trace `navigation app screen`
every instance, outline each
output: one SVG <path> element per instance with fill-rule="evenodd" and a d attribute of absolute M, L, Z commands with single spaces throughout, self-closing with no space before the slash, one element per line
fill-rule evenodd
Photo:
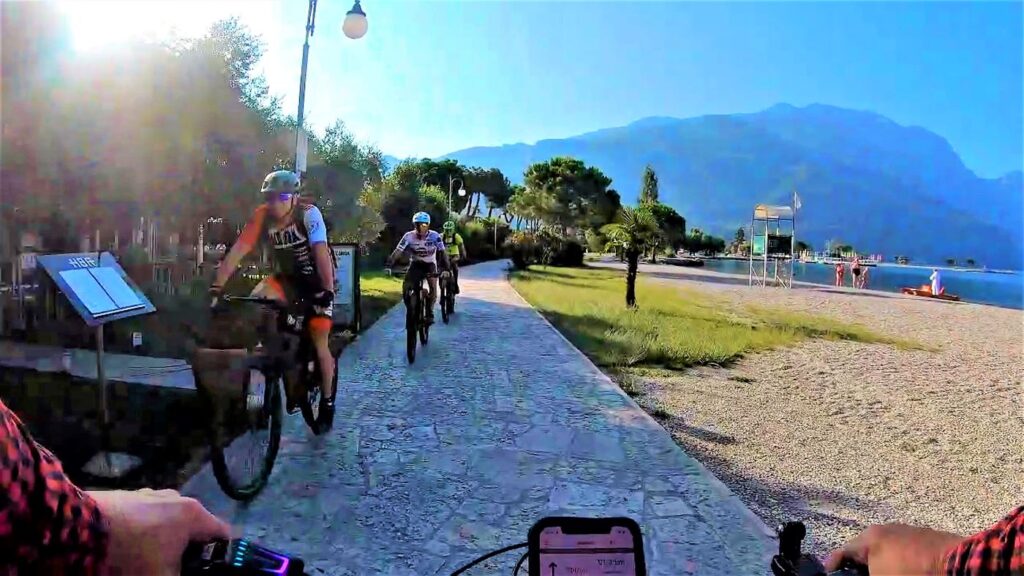
<path fill-rule="evenodd" d="M 563 534 L 559 527 L 548 527 L 541 532 L 539 546 L 540 576 L 636 576 L 636 570 L 632 535 L 626 527 L 613 527 L 608 534 Z"/>

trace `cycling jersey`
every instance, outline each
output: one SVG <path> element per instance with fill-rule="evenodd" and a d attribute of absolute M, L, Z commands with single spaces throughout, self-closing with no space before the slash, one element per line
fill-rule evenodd
<path fill-rule="evenodd" d="M 456 232 L 452 235 L 445 233 L 442 235 L 442 239 L 447 249 L 449 255 L 456 258 L 460 257 L 460 248 L 464 246 L 464 242 L 460 234 Z"/>
<path fill-rule="evenodd" d="M 446 250 L 445 245 L 440 235 L 436 231 L 430 230 L 422 237 L 414 230 L 404 234 L 397 246 L 396 251 L 408 254 L 411 262 L 425 262 L 437 265 L 437 252 Z"/>
<path fill-rule="evenodd" d="M 319 209 L 314 204 L 297 204 L 292 215 L 282 225 L 269 215 L 266 204 L 262 204 L 255 211 L 239 237 L 238 241 L 246 250 L 250 250 L 262 240 L 267 242 L 273 250 L 273 256 L 276 268 L 282 276 L 297 280 L 302 284 L 315 287 L 320 285 L 315 258 L 312 249 L 314 244 L 327 242 L 326 224 Z"/>

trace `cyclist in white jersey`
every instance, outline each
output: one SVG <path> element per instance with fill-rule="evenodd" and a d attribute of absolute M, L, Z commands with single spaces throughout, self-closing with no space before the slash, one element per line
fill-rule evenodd
<path fill-rule="evenodd" d="M 444 275 L 449 274 L 450 266 L 446 249 L 440 234 L 430 229 L 430 215 L 424 212 L 417 212 L 412 219 L 415 228 L 403 235 L 396 248 L 388 258 L 386 267 L 389 271 L 396 258 L 408 254 L 410 265 L 403 283 L 403 294 L 408 293 L 410 287 L 417 286 L 423 277 L 427 278 L 429 286 L 429 304 L 427 308 L 428 322 L 433 322 L 433 308 L 437 298 L 437 286 L 438 258 Z"/>

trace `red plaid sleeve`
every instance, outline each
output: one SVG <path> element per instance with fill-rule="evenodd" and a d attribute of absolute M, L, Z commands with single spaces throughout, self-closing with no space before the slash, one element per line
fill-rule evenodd
<path fill-rule="evenodd" d="M 105 555 L 109 536 L 95 502 L 65 477 L 61 464 L 53 454 L 33 441 L 28 430 L 16 415 L 0 401 L 0 574 L 62 574 L 89 575 L 98 574 Z"/>
<path fill-rule="evenodd" d="M 947 555 L 945 561 L 945 575 L 953 576 L 1024 576 L 1024 506 L 1021 506 L 990 528 L 966 539 Z"/>

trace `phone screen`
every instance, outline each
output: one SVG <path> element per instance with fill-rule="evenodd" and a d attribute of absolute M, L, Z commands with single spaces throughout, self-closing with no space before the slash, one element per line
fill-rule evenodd
<path fill-rule="evenodd" d="M 548 526 L 541 531 L 539 541 L 540 576 L 636 576 L 637 572 L 633 536 L 628 528 L 614 525 L 608 533 L 598 534 L 589 534 L 563 533 L 561 528 Z"/>

